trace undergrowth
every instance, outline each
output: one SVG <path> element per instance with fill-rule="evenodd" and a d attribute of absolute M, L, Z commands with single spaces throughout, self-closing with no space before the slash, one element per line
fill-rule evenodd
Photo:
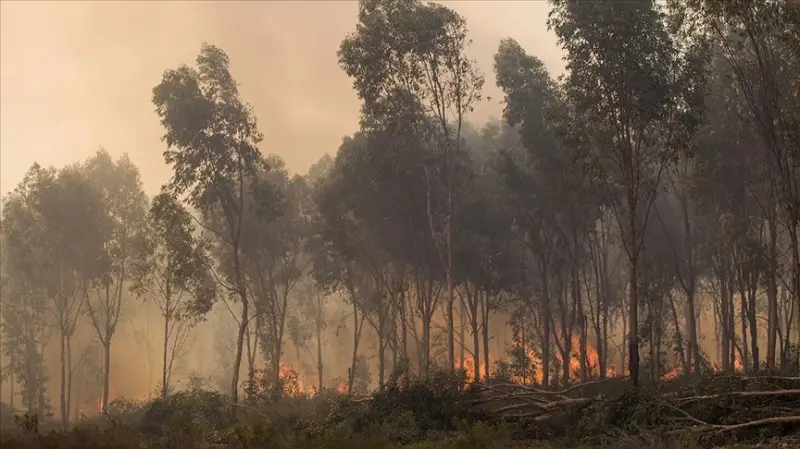
<path fill-rule="evenodd" d="M 396 381 L 370 397 L 353 398 L 329 392 L 315 397 L 300 396 L 247 402 L 234 407 L 223 394 L 196 388 L 176 393 L 164 400 L 158 399 L 145 404 L 118 400 L 108 406 L 106 415 L 81 420 L 66 432 L 45 430 L 36 416 L 18 415 L 11 426 L 6 418 L 0 439 L 3 449 L 59 448 L 66 449 L 268 448 L 273 449 L 380 449 L 609 448 L 699 448 L 769 441 L 799 432 L 796 424 L 763 425 L 734 432 L 682 432 L 681 426 L 688 428 L 705 422 L 720 426 L 754 420 L 780 410 L 800 410 L 800 397 L 730 396 L 730 392 L 765 391 L 798 388 L 798 380 L 773 378 L 744 382 L 741 377 L 717 376 L 639 389 L 617 388 L 614 393 L 560 409 L 545 420 L 501 417 L 480 404 L 485 390 L 467 385 L 459 376 L 438 374 L 425 381 L 412 379 Z M 678 411 L 675 400 L 687 406 Z"/>

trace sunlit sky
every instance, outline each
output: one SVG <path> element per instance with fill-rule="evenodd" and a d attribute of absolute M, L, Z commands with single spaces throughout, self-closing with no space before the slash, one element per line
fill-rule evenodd
<path fill-rule="evenodd" d="M 336 51 L 345 34 L 354 30 L 357 17 L 356 1 L 250 1 L 246 2 L 176 1 L 1 1 L 0 6 L 0 195 L 13 190 L 33 162 L 58 167 L 85 159 L 103 145 L 114 157 L 126 152 L 140 168 L 145 188 L 150 194 L 169 178 L 170 169 L 162 159 L 161 129 L 151 101 L 151 88 L 159 83 L 162 72 L 186 62 L 192 65 L 203 41 L 217 45 L 229 54 L 232 72 L 246 101 L 253 105 L 265 138 L 260 150 L 283 157 L 291 171 L 304 172 L 325 153 L 334 154 L 343 137 L 358 128 L 359 102 L 347 77 L 338 66 Z M 554 75 L 564 70 L 555 36 L 546 29 L 547 1 L 535 1 L 442 1 L 466 17 L 473 43 L 469 51 L 488 78 L 484 94 L 493 100 L 482 102 L 471 119 L 479 123 L 502 113 L 501 94 L 495 86 L 491 59 L 501 39 L 512 36 L 530 53 L 542 59 Z"/>

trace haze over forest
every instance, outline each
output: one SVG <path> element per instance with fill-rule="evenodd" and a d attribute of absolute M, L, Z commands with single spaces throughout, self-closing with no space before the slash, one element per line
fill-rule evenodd
<path fill-rule="evenodd" d="M 261 129 L 269 138 L 262 143 L 262 151 L 281 155 L 292 172 L 303 173 L 324 154 L 335 152 L 343 137 L 358 130 L 359 100 L 346 74 L 339 68 L 336 55 L 339 43 L 357 24 L 357 1 L 243 1 L 109 2 L 75 1 L 70 2 L 40 1 L 34 2 L 3 2 L 0 17 L 0 84 L 3 94 L 0 116 L 0 194 L 5 195 L 15 187 L 33 161 L 61 166 L 89 156 L 102 144 L 114 156 L 127 153 L 140 169 L 145 190 L 153 195 L 168 178 L 171 170 L 162 159 L 161 129 L 153 114 L 150 91 L 166 67 L 192 61 L 202 40 L 222 47 L 231 58 L 231 69 L 241 86 L 242 94 L 257 112 Z M 503 2 L 467 1 L 446 3 L 467 18 L 474 43 L 469 50 L 485 73 L 491 72 L 492 57 L 500 40 L 511 35 L 543 61 L 550 70 L 557 74 L 564 70 L 555 35 L 546 30 L 547 2 Z M 477 106 L 476 121 L 502 114 L 502 96 L 493 83 L 487 83 L 486 94 L 493 98 Z M 33 142 L 29 136 L 32 131 L 39 135 Z"/>
<path fill-rule="evenodd" d="M 139 169 L 144 192 L 155 195 L 172 173 L 162 157 L 161 131 L 149 94 L 166 68 L 193 61 L 202 40 L 216 44 L 226 51 L 243 97 L 252 104 L 266 137 L 260 146 L 263 153 L 281 156 L 292 173 L 303 173 L 324 154 L 334 154 L 344 136 L 358 130 L 359 100 L 346 74 L 339 68 L 336 54 L 340 41 L 356 27 L 358 6 L 357 1 L 307 2 L 224 2 L 202 1 L 170 2 L 3 2 L 0 11 L 0 91 L 0 196 L 12 192 L 33 162 L 60 167 L 90 157 L 101 146 L 115 159 L 125 153 Z M 470 21 L 470 34 L 474 42 L 469 51 L 485 73 L 491 71 L 492 57 L 500 40 L 512 31 L 523 42 L 540 49 L 536 54 L 557 72 L 564 69 L 554 35 L 546 30 L 547 4 L 538 2 L 475 2 L 449 2 Z M 500 90 L 488 82 L 486 92 L 494 98 L 477 104 L 475 116 L 485 119 L 502 114 Z M 124 354 L 139 353 L 136 343 L 119 339 L 121 371 L 136 379 L 145 379 Z M 129 389 L 121 385 L 120 393 L 143 397 L 155 380 L 148 379 Z M 39 136 L 31 141 L 29 133 Z"/>
<path fill-rule="evenodd" d="M 365 0 L 357 2 L 5 2 L 0 13 L 0 192 L 3 196 L 0 401 L 21 409 L 58 416 L 64 428 L 83 414 L 96 414 L 120 397 L 143 401 L 198 384 L 228 394 L 231 401 L 333 390 L 362 396 L 398 377 L 461 370 L 473 381 L 494 377 L 550 388 L 625 375 L 635 384 L 709 371 L 799 370 L 800 340 L 800 109 L 800 38 L 768 23 L 800 23 L 795 9 L 729 10 L 712 1 L 638 2 L 421 2 L 409 0 Z M 751 26 L 764 33 L 736 34 Z"/>

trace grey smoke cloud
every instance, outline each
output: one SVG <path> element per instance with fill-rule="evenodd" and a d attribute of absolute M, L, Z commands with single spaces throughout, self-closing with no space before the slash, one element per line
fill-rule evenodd
<path fill-rule="evenodd" d="M 253 105 L 266 138 L 261 150 L 282 156 L 292 171 L 303 172 L 326 152 L 334 154 L 343 136 L 357 130 L 359 103 L 345 74 L 338 67 L 336 53 L 340 40 L 355 27 L 357 8 L 356 1 L 172 2 L 2 2 L 0 6 L 0 195 L 13 189 L 33 162 L 61 166 L 87 158 L 102 144 L 114 157 L 126 151 L 140 168 L 147 192 L 152 193 L 170 176 L 162 157 L 161 129 L 149 98 L 163 71 L 194 60 L 202 41 L 214 43 L 230 54 L 232 70 L 246 99 Z M 470 50 L 487 76 L 485 94 L 493 99 L 480 105 L 471 119 L 477 123 L 501 114 L 500 93 L 494 85 L 491 59 L 501 38 L 515 37 L 528 51 L 542 59 L 555 74 L 564 70 L 554 36 L 546 30 L 547 3 L 543 1 L 516 2 L 458 1 L 444 3 L 466 16 L 474 43 Z"/>

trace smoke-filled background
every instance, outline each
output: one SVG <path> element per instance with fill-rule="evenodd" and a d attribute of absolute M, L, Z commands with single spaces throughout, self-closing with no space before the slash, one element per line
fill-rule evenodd
<path fill-rule="evenodd" d="M 324 166 L 339 149 L 352 151 L 364 142 L 344 136 L 359 136 L 362 103 L 336 55 L 343 39 L 357 28 L 358 2 L 291 2 L 4 2 L 0 11 L 0 191 L 4 198 L 26 182 L 26 173 L 33 164 L 59 169 L 95 157 L 102 147 L 116 164 L 128 161 L 138 168 L 144 194 L 153 199 L 174 172 L 164 161 L 164 130 L 154 105 L 154 91 L 166 70 L 193 64 L 204 41 L 225 51 L 242 98 L 250 104 L 264 138 L 259 151 L 283 159 L 286 171 L 278 182 L 289 196 Z M 530 304 L 499 306 L 486 313 L 489 322 L 480 323 L 480 337 L 468 328 L 466 305 L 456 305 L 455 316 L 457 365 L 475 373 L 471 349 L 479 349 L 492 374 L 500 361 L 530 358 L 534 377 L 523 382 L 542 381 L 541 349 L 535 344 L 546 327 L 550 356 L 564 368 L 564 377 L 607 376 L 626 370 L 626 310 L 624 306 L 626 263 L 619 239 L 592 240 L 621 232 L 612 223 L 609 207 L 585 228 L 586 259 L 598 264 L 553 274 L 557 287 L 515 280 L 512 294 L 458 279 L 459 296 L 490 304 L 489 294 L 510 302 L 537 297 L 536 290 L 557 290 L 547 316 Z M 642 269 L 645 277 L 675 270 L 649 284 L 647 318 L 639 331 L 649 344 L 650 368 L 670 376 L 702 357 L 715 366 L 729 362 L 731 370 L 747 363 L 748 346 L 764 345 L 767 334 L 741 330 L 744 341 L 736 348 L 719 346 L 720 336 L 736 341 L 733 317 L 717 309 L 713 277 L 699 269 L 691 288 L 693 305 L 684 308 L 681 288 L 688 289 L 676 259 L 685 255 L 673 231 L 681 230 L 679 194 L 671 190 L 658 198 L 669 212 L 651 220 L 663 227 L 645 238 L 666 245 L 648 254 Z M 323 388 L 352 389 L 356 376 L 373 389 L 378 383 L 379 326 L 372 305 L 353 307 L 348 295 L 365 299 L 386 286 L 340 284 L 336 292 L 321 292 L 310 275 L 302 275 L 287 295 L 293 310 L 285 317 L 280 374 L 293 370 L 303 391 L 317 386 L 320 361 L 324 367 Z M 499 125 L 513 86 L 498 87 L 495 77 L 497 52 L 538 58 L 553 80 L 566 71 L 555 34 L 547 30 L 548 2 L 441 2 L 464 17 L 472 43 L 466 51 L 486 78 L 481 98 L 468 116 L 470 144 L 481 141 L 489 148 L 512 135 L 511 128 Z M 161 393 L 165 327 L 163 310 L 144 290 L 132 291 L 124 284 L 119 322 L 110 345 L 109 399 L 123 397 L 143 400 Z M 176 349 L 170 349 L 169 387 L 180 388 L 196 381 L 227 392 L 230 388 L 240 309 L 219 299 L 194 328 L 166 328 Z M 406 350 L 413 371 L 424 371 L 423 362 L 447 360 L 444 305 L 445 287 L 438 273 L 414 286 L 416 295 L 434 301 L 432 311 L 410 299 Z M 97 412 L 102 394 L 103 352 L 87 311 L 75 312 L 78 324 L 70 338 L 71 415 Z M 750 326 L 764 328 L 763 315 L 790 328 L 795 308 L 788 282 L 770 289 L 772 299 L 788 305 L 776 311 L 755 310 L 755 297 L 763 285 L 743 282 L 739 295 L 753 299 Z M 37 339 L 46 368 L 46 395 L 57 414 L 63 349 L 58 345 L 58 331 L 49 328 Z M 316 328 L 299 309 L 324 294 L 324 326 Z M 249 333 L 239 380 L 247 379 L 249 366 L 264 370 L 270 357 L 255 349 L 249 361 Z M 20 385 L 7 375 L 0 386 L 1 402 L 17 402 Z M 696 335 L 680 336 L 690 316 Z M 227 255 L 210 250 L 225 271 Z M 354 335 L 359 338 L 358 364 L 353 358 Z M 788 343 L 797 326 L 777 336 Z M 615 305 L 601 304 L 600 297 L 616 297 Z M 588 286 L 601 277 L 614 285 Z M 500 41 L 511 35 L 521 48 Z M 724 331 L 714 319 L 727 315 Z M 205 224 L 222 218 L 213 210 Z M 697 343 L 684 353 L 687 337 Z M 392 360 L 383 363 L 397 366 L 397 346 Z M 775 245 L 787 246 L 783 232 Z M 383 257 L 383 242 L 373 244 Z M 432 354 L 419 355 L 426 343 Z M 425 318 L 432 333 L 424 335 Z M 5 351 L 0 369 L 9 362 Z M 733 290 L 725 297 L 733 304 Z"/>
<path fill-rule="evenodd" d="M 102 144 L 113 156 L 126 152 L 141 169 L 145 190 L 152 195 L 167 179 L 171 171 L 162 159 L 161 129 L 151 101 L 151 90 L 166 69 L 193 61 L 202 41 L 213 43 L 229 53 L 232 73 L 241 85 L 241 94 L 253 105 L 265 138 L 261 151 L 281 155 L 292 172 L 304 172 L 325 153 L 335 152 L 343 137 L 358 130 L 359 102 L 350 80 L 338 65 L 336 52 L 342 39 L 356 28 L 358 2 L 130 2 L 4 2 L 2 6 L 2 160 L 0 194 L 13 189 L 33 161 L 61 166 L 89 156 Z M 547 3 L 539 2 L 453 2 L 449 5 L 466 17 L 474 44 L 470 50 L 485 73 L 491 73 L 492 57 L 501 38 L 512 35 L 558 74 L 563 66 L 554 35 L 546 30 Z M 487 95 L 493 99 L 479 104 L 476 121 L 501 114 L 501 95 L 493 83 L 487 83 Z"/>
<path fill-rule="evenodd" d="M 125 152 L 139 168 L 144 191 L 152 196 L 169 177 L 171 169 L 163 161 L 162 131 L 151 100 L 151 90 L 166 69 L 193 61 L 203 40 L 225 49 L 243 97 L 252 104 L 265 138 L 261 146 L 262 153 L 282 156 L 290 172 L 304 173 L 326 153 L 334 154 L 344 136 L 358 130 L 359 101 L 346 74 L 339 68 L 336 52 L 342 39 L 356 27 L 357 1 L 316 2 L 3 2 L 0 17 L 0 195 L 6 195 L 19 183 L 32 162 L 59 167 L 91 157 L 101 145 L 115 159 Z M 444 2 L 467 18 L 473 43 L 470 51 L 484 72 L 491 72 L 492 56 L 502 38 L 513 35 L 557 73 L 564 69 L 559 48 L 545 24 L 548 6 L 543 2 Z M 111 395 L 146 399 L 160 383 L 162 326 L 158 309 L 132 297 L 126 301 L 118 332 L 114 335 L 111 368 Z M 217 308 L 192 334 L 176 375 L 183 380 L 191 371 L 209 377 L 229 369 L 221 367 L 212 349 L 228 340 L 234 345 L 235 324 L 227 322 L 231 315 Z M 346 378 L 351 339 L 343 336 L 340 341 L 328 338 L 327 365 L 332 376 Z M 479 122 L 502 113 L 501 94 L 492 83 L 487 83 L 486 95 L 493 98 L 478 104 L 474 119 Z M 49 392 L 53 405 L 58 403 L 58 346 L 50 343 L 47 359 L 52 370 Z M 95 337 L 92 329 L 83 329 L 76 338 L 76 347 Z M 3 383 L 3 400 L 8 403 L 11 385 Z M 286 350 L 288 359 L 296 357 L 292 350 Z"/>

